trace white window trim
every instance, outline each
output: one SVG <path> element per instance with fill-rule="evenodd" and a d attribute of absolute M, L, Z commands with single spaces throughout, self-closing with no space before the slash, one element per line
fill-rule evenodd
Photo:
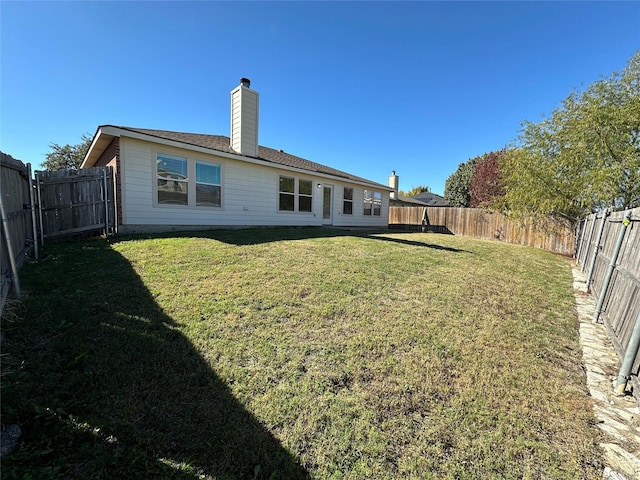
<path fill-rule="evenodd" d="M 184 153 L 180 153 L 165 151 L 157 151 L 153 157 L 152 178 L 152 192 L 153 200 L 152 204 L 154 208 L 186 209 L 193 210 L 215 211 L 224 210 L 224 164 L 220 161 L 212 161 L 199 157 L 185 156 Z M 164 156 L 185 159 L 187 160 L 187 176 L 188 180 L 187 201 L 187 205 L 175 204 L 165 204 L 158 202 L 158 181 L 157 166 L 158 156 Z M 220 187 L 221 191 L 220 206 L 206 205 L 196 205 L 196 162 L 220 166 Z"/>
<path fill-rule="evenodd" d="M 342 202 L 343 200 L 342 210 L 342 214 L 345 215 L 353 215 L 354 207 L 354 195 L 355 195 L 354 191 L 355 189 L 353 187 L 343 186 L 343 195 Z M 344 208 L 345 201 L 351 203 L 351 213 L 345 213 Z M 344 195 L 345 188 L 346 189 L 350 189 L 351 191 L 351 199 L 346 199 Z"/>
<path fill-rule="evenodd" d="M 277 177 L 276 210 L 278 214 L 288 214 L 313 215 L 315 194 L 314 196 L 314 180 L 304 177 L 298 177 L 298 176 L 279 173 Z M 292 195 L 294 196 L 294 210 L 280 210 L 280 195 L 281 193 Z M 294 180 L 294 193 L 280 191 L 280 177 L 291 178 Z M 311 198 L 311 211 L 299 211 L 299 199 L 301 195 L 307 198 Z M 311 194 L 309 195 L 299 193 L 299 181 L 306 181 L 311 183 Z"/>
<path fill-rule="evenodd" d="M 363 216 L 370 217 L 380 217 L 382 214 L 382 192 L 374 190 L 364 189 L 363 194 Z M 365 214 L 366 210 L 367 210 L 366 205 L 370 205 L 371 214 Z M 376 215 L 375 211 L 376 200 L 378 200 L 379 209 Z M 367 202 L 367 197 L 365 192 L 370 192 L 370 202 Z"/>

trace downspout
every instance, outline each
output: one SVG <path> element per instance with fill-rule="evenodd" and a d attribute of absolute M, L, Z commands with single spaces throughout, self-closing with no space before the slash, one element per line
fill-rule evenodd
<path fill-rule="evenodd" d="M 640 313 L 639 311 L 629 343 L 627 347 L 623 361 L 619 371 L 616 386 L 614 391 L 615 395 L 622 396 L 626 389 L 627 384 L 630 379 L 631 370 L 637 356 L 640 345 Z"/>
<path fill-rule="evenodd" d="M 603 213 L 602 222 L 599 228 L 592 258 L 590 264 L 588 276 L 586 284 L 587 291 L 589 291 L 591 283 L 593 276 L 595 265 L 604 229 L 604 226 L 606 222 L 606 219 L 610 213 L 610 209 L 606 209 Z"/>
<path fill-rule="evenodd" d="M 631 224 L 630 213 L 627 212 L 622 222 L 622 228 L 621 228 L 613 251 L 608 269 L 604 279 L 600 295 L 596 308 L 593 321 L 597 324 L 606 295 L 616 264 L 625 235 L 627 227 Z"/>

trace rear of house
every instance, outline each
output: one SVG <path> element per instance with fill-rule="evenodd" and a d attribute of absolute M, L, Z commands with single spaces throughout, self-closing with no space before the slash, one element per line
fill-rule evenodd
<path fill-rule="evenodd" d="M 251 89 L 248 79 L 242 79 L 240 85 L 231 92 L 231 136 L 195 134 L 107 125 L 98 128 L 82 167 L 111 166 L 114 170 L 118 232 L 159 231 L 230 226 L 321 226 L 325 225 L 382 228 L 387 227 L 390 187 L 277 150 L 258 145 L 258 93 Z"/>

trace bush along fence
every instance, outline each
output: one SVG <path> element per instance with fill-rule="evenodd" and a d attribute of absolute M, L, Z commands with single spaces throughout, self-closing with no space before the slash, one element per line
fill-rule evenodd
<path fill-rule="evenodd" d="M 496 213 L 481 209 L 450 207 L 389 207 L 389 227 L 392 228 L 459 235 L 473 238 L 497 240 L 509 243 L 531 246 L 568 256 L 574 256 L 575 239 L 573 225 L 568 221 L 558 221 L 543 228 L 533 224 L 526 224 L 502 214 Z"/>
<path fill-rule="evenodd" d="M 32 177 L 31 166 L 2 153 L 0 165 L 0 177 L 2 188 L 0 199 L 0 210 L 2 218 L 2 238 L 0 272 L 0 310 L 1 314 L 12 284 L 17 298 L 21 293 L 18 271 L 27 256 L 33 253 L 38 260 L 40 246 L 47 239 L 84 234 L 114 233 L 116 227 L 113 176 L 111 167 L 100 167 L 78 170 L 62 170 L 54 172 L 35 172 L 35 181 Z"/>
<path fill-rule="evenodd" d="M 577 247 L 576 260 L 587 277 L 587 289 L 596 302 L 594 321 L 604 323 L 617 353 L 622 363 L 615 387 L 616 394 L 625 394 L 629 381 L 633 385 L 634 394 L 640 401 L 640 383 L 638 379 L 640 366 L 640 207 L 630 210 L 614 212 L 605 211 L 590 215 L 580 222 L 577 229 Z"/>

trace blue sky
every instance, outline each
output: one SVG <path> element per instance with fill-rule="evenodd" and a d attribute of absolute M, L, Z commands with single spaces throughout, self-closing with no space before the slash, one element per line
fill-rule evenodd
<path fill-rule="evenodd" d="M 516 139 L 522 120 L 538 121 L 555 109 L 570 92 L 623 68 L 640 45 L 640 1 L 629 2 L 60 2 L 0 1 L 0 150 L 39 168 L 50 143 L 77 144 L 83 132 L 93 134 L 100 124 L 229 135 L 230 92 L 244 76 L 260 94 L 260 143 L 385 184 L 392 169 L 400 176 L 400 189 L 425 184 L 442 195 L 445 180 L 465 160 L 505 146 Z"/>

